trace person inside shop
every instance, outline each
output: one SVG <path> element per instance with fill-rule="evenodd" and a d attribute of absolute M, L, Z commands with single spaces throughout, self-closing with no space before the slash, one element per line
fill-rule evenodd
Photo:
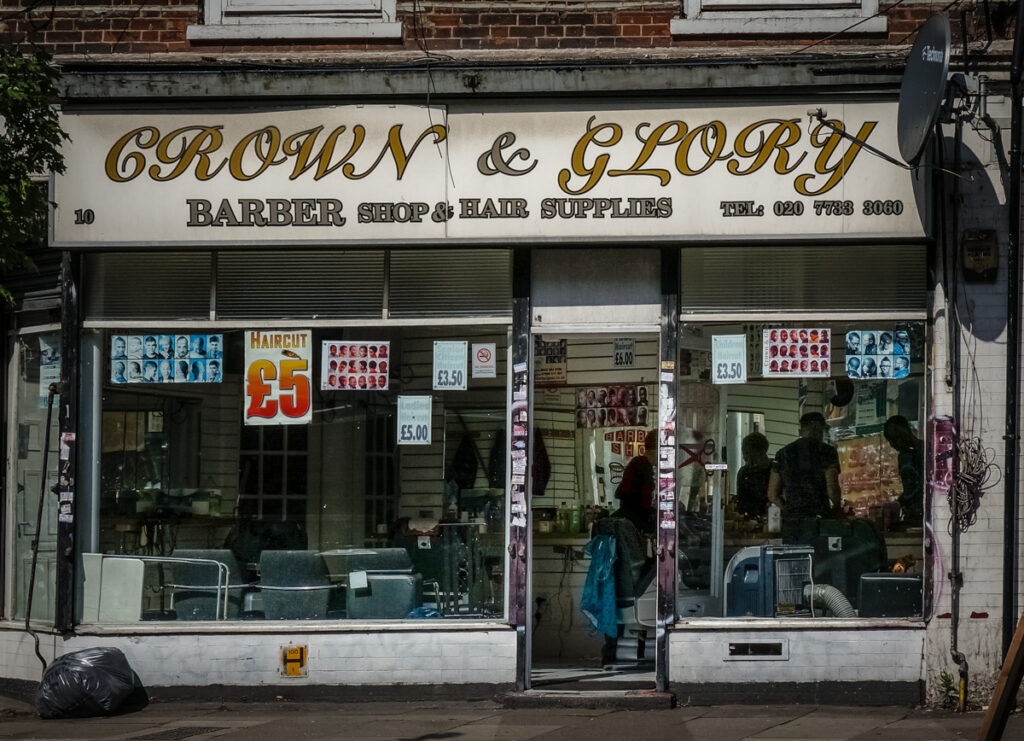
<path fill-rule="evenodd" d="M 655 462 L 657 458 L 657 430 L 651 430 L 646 433 L 644 444 L 644 453 L 631 459 L 624 470 L 622 479 L 615 491 L 615 495 L 620 507 L 609 516 L 627 519 L 634 524 L 641 534 L 653 534 L 655 530 L 655 515 L 656 483 Z"/>
<path fill-rule="evenodd" d="M 744 465 L 739 469 L 737 476 L 737 508 L 742 515 L 751 520 L 762 521 L 766 518 L 768 501 L 767 495 L 772 463 L 767 454 L 769 447 L 769 440 L 762 434 L 756 431 L 745 436 L 741 442 L 741 453 Z"/>
<path fill-rule="evenodd" d="M 883 432 L 886 441 L 898 453 L 898 468 L 903 490 L 898 499 L 901 510 L 901 521 L 912 526 L 921 524 L 923 517 L 923 496 L 924 490 L 923 461 L 924 443 L 916 436 L 907 419 L 900 415 L 894 415 L 886 421 Z"/>
<path fill-rule="evenodd" d="M 773 462 L 768 486 L 768 501 L 780 507 L 781 513 L 783 543 L 790 544 L 798 542 L 801 521 L 806 518 L 839 516 L 841 512 L 841 493 L 838 479 L 840 467 L 837 449 L 824 441 L 828 423 L 820 412 L 809 412 L 799 419 L 799 437 L 778 451 Z"/>

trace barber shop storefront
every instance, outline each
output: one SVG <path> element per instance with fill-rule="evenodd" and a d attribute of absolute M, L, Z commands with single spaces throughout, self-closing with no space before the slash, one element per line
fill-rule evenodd
<path fill-rule="evenodd" d="M 837 133 L 837 127 L 881 150 L 896 151 L 896 101 L 829 100 L 827 122 L 808 117 L 805 102 L 743 104 L 652 100 L 240 109 L 64 110 L 68 171 L 53 180 L 52 248 L 67 252 L 62 324 L 21 328 L 15 342 L 11 504 L 33 518 L 41 479 L 56 484 L 52 527 L 41 533 L 32 617 L 65 629 L 58 651 L 116 644 L 149 686 L 474 684 L 526 688 L 566 672 L 642 680 L 714 700 L 756 686 L 811 686 L 919 700 L 929 593 L 923 439 L 928 439 L 927 236 L 930 232 L 926 183 Z M 24 620 L 34 524 L 11 534 L 19 570 L 9 589 L 10 616 Z M 48 388 L 64 362 L 72 382 L 48 410 Z"/>

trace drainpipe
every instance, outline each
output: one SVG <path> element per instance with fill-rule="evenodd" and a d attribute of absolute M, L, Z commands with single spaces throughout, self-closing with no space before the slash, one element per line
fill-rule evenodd
<path fill-rule="evenodd" d="M 1002 654 L 1004 661 L 1009 651 L 1018 615 L 1017 582 L 1018 541 L 1017 517 L 1019 509 L 1018 454 L 1020 419 L 1019 401 L 1021 392 L 1021 382 L 1018 361 L 1021 353 L 1020 320 L 1020 289 L 1022 277 L 1019 257 L 1020 223 L 1021 114 L 1022 96 L 1021 82 L 1024 51 L 1024 2 L 1018 2 L 1010 81 L 1011 88 L 1010 181 L 1008 199 L 1007 314 L 1006 384 L 1004 488 L 1004 533 L 1002 636 Z"/>
<path fill-rule="evenodd" d="M 960 374 L 961 337 L 958 304 L 958 285 L 956 275 L 960 244 L 959 231 L 960 179 L 962 135 L 963 127 L 962 116 L 956 113 L 953 161 L 953 206 L 951 210 L 951 227 L 947 242 L 951 248 L 947 253 L 945 266 L 946 298 L 949 307 L 950 357 L 950 375 L 953 385 L 954 429 L 961 423 Z M 951 516 L 952 541 L 951 550 L 951 569 L 949 573 L 951 592 L 951 634 L 950 653 L 959 673 L 957 712 L 965 712 L 969 673 L 967 657 L 958 649 L 960 594 L 963 584 L 963 575 L 960 569 L 960 542 L 962 531 L 958 507 L 954 497 Z M 960 477 L 959 436 L 958 431 L 952 435 L 952 468 L 953 486 L 956 487 Z"/>

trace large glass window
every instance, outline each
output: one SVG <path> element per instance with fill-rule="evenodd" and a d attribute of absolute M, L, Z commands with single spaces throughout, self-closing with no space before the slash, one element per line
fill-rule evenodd
<path fill-rule="evenodd" d="M 922 613 L 924 477 L 923 426 L 925 337 L 923 324 L 916 322 L 861 320 L 844 322 L 726 323 L 700 322 L 682 325 L 680 336 L 678 430 L 680 474 L 678 502 L 679 614 L 683 616 L 772 617 L 914 617 Z M 705 465 L 726 462 L 726 471 Z"/>
<path fill-rule="evenodd" d="M 274 404 L 291 412 L 307 388 L 311 397 L 309 419 L 300 424 L 245 424 L 254 409 L 270 409 L 269 396 L 254 400 L 253 386 L 273 377 L 246 367 L 247 332 L 239 330 L 193 332 L 131 329 L 95 333 L 104 354 L 98 552 L 84 555 L 84 621 L 291 620 L 500 618 L 504 616 L 506 368 L 507 328 L 446 326 L 433 328 L 319 329 L 312 332 L 308 378 L 299 378 L 300 355 L 283 348 Z M 472 371 L 472 352 L 482 347 L 489 358 Z M 454 377 L 458 362 L 459 343 L 466 343 L 461 377 Z"/>
<path fill-rule="evenodd" d="M 29 587 L 32 583 L 31 617 L 35 620 L 52 621 L 54 616 L 56 580 L 57 498 L 51 489 L 57 482 L 59 459 L 57 447 L 58 431 L 58 397 L 54 398 L 49 428 L 46 428 L 49 384 L 60 380 L 60 332 L 22 334 L 14 340 L 17 344 L 13 357 L 17 360 L 13 402 L 9 419 L 12 465 L 7 516 L 13 527 L 13 554 L 12 609 L 8 616 L 23 620 L 28 606 Z M 33 581 L 32 575 L 33 545 L 38 549 Z"/>

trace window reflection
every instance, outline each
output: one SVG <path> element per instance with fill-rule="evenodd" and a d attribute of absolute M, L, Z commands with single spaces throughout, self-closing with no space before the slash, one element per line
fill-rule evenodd
<path fill-rule="evenodd" d="M 769 324 L 695 324 L 682 327 L 678 419 L 679 465 L 678 496 L 679 612 L 681 616 L 911 617 L 921 614 L 924 498 L 922 424 L 923 326 L 917 323 L 857 322 L 824 326 Z M 717 335 L 745 335 L 747 353 L 745 383 L 712 383 L 711 339 Z M 702 464 L 714 460 L 728 463 L 727 472 L 709 473 Z M 864 377 L 867 360 L 873 361 L 874 374 Z M 853 358 L 858 360 L 856 372 L 847 371 Z"/>
<path fill-rule="evenodd" d="M 103 437 L 100 476 L 100 552 L 84 555 L 86 622 L 221 620 L 441 619 L 465 617 L 501 618 L 504 613 L 504 558 L 506 386 L 505 359 L 506 329 L 465 328 L 373 330 L 372 339 L 390 342 L 389 379 L 372 390 L 337 386 L 314 391 L 312 424 L 243 426 L 243 331 L 217 333 L 222 361 L 220 381 L 104 385 L 101 413 Z M 437 338 L 496 343 L 498 360 L 495 378 L 468 378 L 467 390 L 432 390 L 432 346 Z M 400 393 L 431 396 L 431 445 L 406 446 L 397 444 L 397 398 Z M 315 331 L 313 368 L 319 368 L 322 340 L 365 341 L 357 330 Z M 133 337 L 142 332 L 123 331 L 97 339 L 107 349 L 113 337 Z M 99 371 L 110 380 L 110 368 Z"/>

